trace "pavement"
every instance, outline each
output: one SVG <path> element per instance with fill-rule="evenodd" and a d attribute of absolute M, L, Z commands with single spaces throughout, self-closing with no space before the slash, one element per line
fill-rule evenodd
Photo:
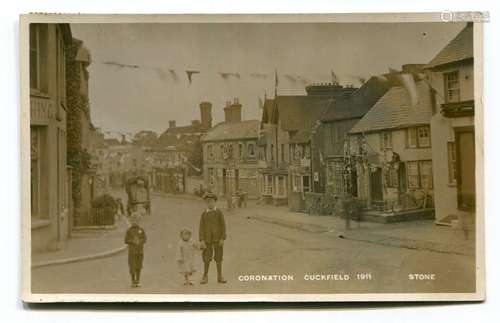
<path fill-rule="evenodd" d="M 58 250 L 36 253 L 32 253 L 32 268 L 48 266 L 88 260 L 115 255 L 126 250 L 126 246 L 124 243 L 124 236 L 125 232 L 129 226 L 129 221 L 123 216 L 117 219 L 115 226 L 103 228 L 89 228 L 81 230 L 74 230 L 70 239 L 64 242 Z"/>
<path fill-rule="evenodd" d="M 244 217 L 293 229 L 314 233 L 335 233 L 342 239 L 359 241 L 392 247 L 422 250 L 463 255 L 475 255 L 474 235 L 467 236 L 463 231 L 437 225 L 431 220 L 425 220 L 383 224 L 367 222 L 351 222 L 349 231 L 345 227 L 345 219 L 333 216 L 308 215 L 300 212 L 290 212 L 287 207 L 278 207 L 258 204 L 254 201 L 250 201 L 248 208 L 238 208 L 231 211 Z M 33 254 L 32 259 L 32 268 L 86 260 L 114 255 L 125 250 L 127 246 L 123 244 L 123 235 L 129 225 L 126 217 L 119 218 L 115 227 L 110 229 L 96 229 L 80 230 L 73 232 L 72 239 L 68 240 L 62 249 L 55 251 Z M 185 194 L 170 194 L 159 192 L 153 192 L 153 196 L 165 198 L 192 200 L 200 200 L 198 196 Z"/>
<path fill-rule="evenodd" d="M 200 214 L 206 206 L 201 199 L 153 194 L 152 199 L 152 214 L 144 218 L 142 224 L 149 238 L 145 246 L 144 266 L 141 280 L 142 288 L 131 288 L 127 264 L 127 255 L 124 251 L 108 257 L 91 258 L 86 260 L 32 268 L 31 287 L 33 293 L 147 293 L 156 294 L 310 293 L 423 292 L 471 292 L 475 285 L 475 260 L 473 256 L 456 253 L 436 252 L 430 249 L 399 247 L 382 243 L 347 239 L 343 221 L 334 217 L 309 215 L 288 212 L 287 208 L 259 205 L 252 201 L 246 209 L 225 210 L 225 202 L 219 199 L 218 206 L 224 212 L 228 236 L 224 248 L 224 271 L 228 284 L 217 284 L 215 277 L 215 266 L 211 266 L 208 285 L 184 286 L 175 261 L 177 243 L 180 231 L 186 228 L 191 229 L 196 240 Z M 399 237 L 398 241 L 426 235 L 431 239 L 446 242 L 444 237 L 433 237 L 431 231 L 434 224 L 427 222 L 417 223 L 393 224 L 352 223 L 352 232 Z M 286 281 L 244 281 L 253 275 L 290 275 L 294 279 Z M 314 281 L 305 278 L 317 274 L 351 275 L 349 280 Z M 411 273 L 433 273 L 437 278 L 432 281 L 416 281 L 408 278 Z M 195 258 L 195 281 L 201 279 L 201 254 Z M 122 243 L 123 236 L 118 229 L 105 234 L 110 239 L 114 234 L 117 247 Z M 79 242 L 89 251 L 91 240 L 97 245 L 105 245 L 94 237 Z M 443 228 L 442 235 L 456 233 L 450 228 Z M 76 251 L 64 251 L 73 257 Z"/>
<path fill-rule="evenodd" d="M 446 226 L 436 225 L 433 220 L 423 220 L 381 224 L 381 223 L 362 222 L 350 221 L 350 230 L 346 230 L 345 219 L 333 216 L 310 215 L 297 212 L 290 212 L 287 207 L 278 207 L 254 204 L 242 209 L 236 209 L 235 211 L 249 218 L 290 228 L 315 233 L 333 232 L 343 239 L 360 241 L 393 247 L 424 250 L 435 252 L 450 253 L 462 255 L 475 255 L 475 238 L 473 232 L 466 232 Z"/>

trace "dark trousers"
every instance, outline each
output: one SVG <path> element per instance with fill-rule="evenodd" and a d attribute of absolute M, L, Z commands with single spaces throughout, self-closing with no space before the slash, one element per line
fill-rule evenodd
<path fill-rule="evenodd" d="M 206 247 L 203 251 L 202 255 L 204 263 L 210 263 L 212 259 L 216 262 L 221 263 L 223 259 L 223 247 L 219 246 L 219 245 L 218 241 L 214 242 L 208 242 L 206 243 Z"/>
<path fill-rule="evenodd" d="M 129 253 L 128 260 L 129 267 L 129 271 L 131 275 L 133 281 L 139 281 L 141 269 L 142 269 L 144 255 L 141 253 Z"/>

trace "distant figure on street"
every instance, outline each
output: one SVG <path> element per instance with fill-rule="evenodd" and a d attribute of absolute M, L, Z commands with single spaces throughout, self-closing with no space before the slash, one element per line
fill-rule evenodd
<path fill-rule="evenodd" d="M 143 263 L 144 251 L 143 245 L 145 244 L 147 239 L 144 229 L 139 226 L 139 222 L 141 218 L 137 212 L 133 212 L 131 216 L 131 221 L 132 225 L 130 227 L 126 232 L 125 238 L 125 242 L 128 246 L 128 258 L 129 270 L 131 277 L 131 287 L 140 287 L 140 275 L 142 268 Z"/>
<path fill-rule="evenodd" d="M 119 217 L 123 216 L 125 212 L 124 210 L 124 206 L 121 198 L 117 198 L 117 216 Z"/>
<path fill-rule="evenodd" d="M 223 248 L 226 237 L 226 227 L 223 213 L 215 206 L 218 197 L 212 193 L 206 193 L 203 200 L 207 203 L 207 208 L 201 215 L 199 229 L 199 234 L 200 246 L 203 250 L 202 257 L 204 264 L 204 272 L 200 284 L 207 284 L 208 278 L 209 267 L 212 257 L 215 261 L 217 266 L 217 281 L 220 283 L 227 283 L 222 274 Z"/>
<path fill-rule="evenodd" d="M 194 256 L 196 252 L 200 249 L 198 244 L 192 240 L 192 232 L 187 229 L 183 229 L 180 233 L 180 239 L 178 242 L 177 247 L 176 260 L 179 267 L 179 271 L 185 280 L 184 285 L 191 286 L 193 285 L 192 276 L 195 272 L 194 263 Z"/>

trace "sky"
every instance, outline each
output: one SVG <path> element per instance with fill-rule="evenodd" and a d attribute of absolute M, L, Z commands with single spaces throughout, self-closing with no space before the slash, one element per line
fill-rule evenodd
<path fill-rule="evenodd" d="M 223 121 L 223 108 L 226 102 L 237 97 L 242 105 L 242 117 L 246 120 L 260 118 L 259 98 L 274 97 L 275 88 L 275 74 L 279 75 L 277 91 L 279 95 L 305 95 L 305 84 L 332 82 L 332 69 L 341 84 L 360 86 L 360 79 L 388 72 L 388 68 L 399 69 L 405 63 L 428 63 L 465 25 L 460 23 L 435 23 L 267 23 L 219 23 L 75 24 L 71 25 L 73 37 L 81 39 L 91 54 L 89 96 L 93 125 L 111 133 L 133 133 L 143 130 L 151 130 L 161 133 L 167 129 L 169 120 L 176 120 L 177 125 L 188 125 L 193 120 L 200 119 L 199 102 L 211 101 L 214 124 Z M 199 71 L 189 83 L 186 71 Z M 219 73 L 238 73 L 224 77 Z M 129 65 L 120 67 L 114 63 Z"/>

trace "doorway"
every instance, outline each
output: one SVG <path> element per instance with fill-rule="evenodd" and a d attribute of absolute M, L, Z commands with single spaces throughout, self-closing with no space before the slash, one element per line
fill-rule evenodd
<path fill-rule="evenodd" d="M 455 129 L 456 151 L 457 175 L 457 200 L 459 209 L 467 211 L 475 211 L 475 141 L 474 128 Z"/>
<path fill-rule="evenodd" d="M 381 168 L 376 168 L 376 170 L 374 171 L 370 171 L 370 194 L 371 200 L 376 201 L 382 201 L 383 199 L 382 184 L 382 173 Z"/>

